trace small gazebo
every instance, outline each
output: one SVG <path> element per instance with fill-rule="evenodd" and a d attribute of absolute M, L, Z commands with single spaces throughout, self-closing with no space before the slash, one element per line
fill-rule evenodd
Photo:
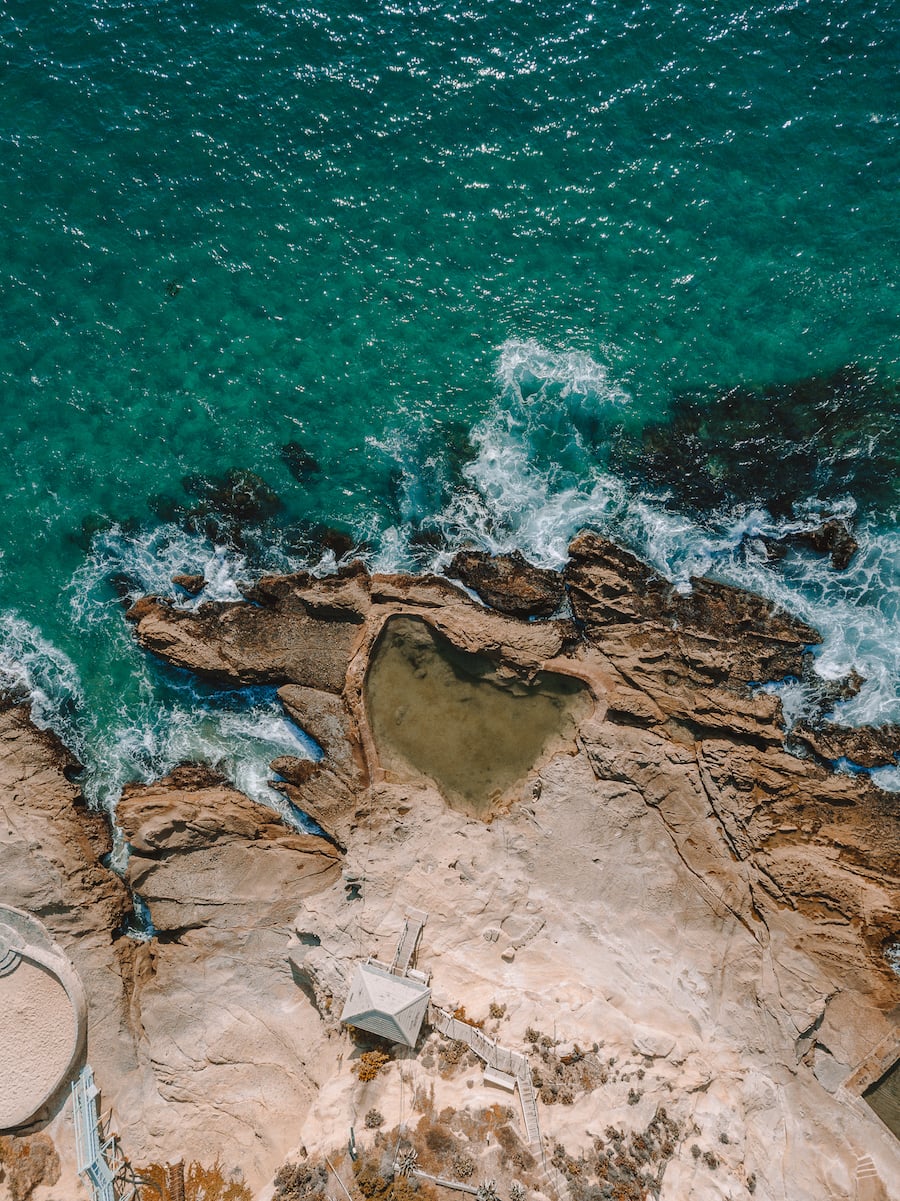
<path fill-rule="evenodd" d="M 376 962 L 370 960 L 356 965 L 349 994 L 341 1016 L 342 1023 L 377 1035 L 391 1042 L 414 1047 L 428 1008 L 431 992 L 427 985 L 406 975 L 398 975 Z"/>

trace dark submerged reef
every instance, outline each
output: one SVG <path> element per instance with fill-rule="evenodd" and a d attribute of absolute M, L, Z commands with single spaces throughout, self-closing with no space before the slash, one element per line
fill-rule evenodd
<path fill-rule="evenodd" d="M 896 465 L 900 456 L 900 423 L 896 422 L 900 388 L 853 364 L 829 374 L 760 388 L 736 387 L 710 393 L 698 390 L 676 394 L 664 421 L 648 423 L 636 437 L 624 436 L 620 449 L 620 468 L 634 482 L 664 492 L 669 505 L 700 515 L 748 506 L 765 508 L 775 519 L 790 517 L 796 504 L 810 498 L 829 504 L 851 495 L 864 510 L 886 510 L 900 498 Z"/>

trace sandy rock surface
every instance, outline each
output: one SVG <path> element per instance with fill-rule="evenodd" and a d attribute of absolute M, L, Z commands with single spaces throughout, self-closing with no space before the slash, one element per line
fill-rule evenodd
<path fill-rule="evenodd" d="M 286 950 L 297 908 L 310 891 L 327 885 L 339 872 L 337 852 L 329 842 L 287 829 L 273 812 L 245 798 L 204 769 L 184 768 L 152 787 L 127 789 L 121 803 L 121 826 L 136 847 L 125 878 L 130 888 L 139 884 L 158 925 L 158 937 L 137 943 L 120 932 L 132 905 L 125 884 L 98 860 L 111 848 L 106 823 L 81 805 L 78 788 L 62 773 L 77 766 L 54 738 L 33 728 L 24 709 L 10 708 L 0 714 L 0 789 L 4 817 L 0 885 L 4 902 L 26 905 L 39 916 L 76 965 L 88 998 L 88 1057 L 103 1092 L 104 1108 L 112 1105 L 124 1147 L 135 1164 L 195 1159 L 239 1169 L 254 1187 L 266 1180 L 291 1144 L 298 1116 L 309 1106 L 320 1076 L 321 1024 L 294 981 Z M 75 1174 L 71 1105 L 65 1088 L 37 1124 L 54 1140 L 63 1166 L 57 1201 L 82 1195 Z"/>
<path fill-rule="evenodd" d="M 351 1070 L 361 1051 L 338 1021 L 354 963 L 369 953 L 389 962 L 410 908 L 428 911 L 418 963 L 431 972 L 435 1000 L 450 1011 L 460 1006 L 506 1046 L 529 1053 L 543 1085 L 539 1111 L 548 1174 L 530 1182 L 533 1192 L 580 1201 L 605 1130 L 639 1138 L 663 1107 L 672 1125 L 659 1187 L 662 1198 L 882 1201 L 900 1197 L 900 1146 L 860 1097 L 900 1053 L 900 984 L 882 951 L 899 930 L 900 852 L 897 802 L 858 776 L 836 775 L 819 754 L 789 755 L 777 700 L 748 684 L 809 671 L 807 652 L 819 635 L 755 597 L 703 580 L 684 596 L 631 556 L 591 533 L 576 538 L 564 581 L 576 620 L 523 621 L 491 611 L 443 579 L 369 575 L 357 565 L 322 582 L 303 575 L 261 579 L 240 603 L 187 609 L 150 597 L 129 613 L 140 644 L 182 666 L 232 682 L 276 684 L 287 713 L 314 737 L 324 753 L 320 763 L 278 759 L 279 788 L 324 826 L 330 842 L 301 836 L 203 770 L 181 769 L 159 784 L 126 790 L 117 817 L 134 849 L 126 879 L 148 902 L 158 935 L 124 955 L 110 935 L 123 909 L 122 885 L 100 867 L 81 818 L 70 823 L 78 789 L 61 775 L 60 753 L 15 710 L 4 714 L 5 770 L 31 825 L 18 838 L 10 882 L 48 907 L 42 866 L 56 853 L 65 867 L 53 886 L 73 913 L 97 893 L 95 938 L 118 1000 L 93 1027 L 102 1085 L 127 1120 L 122 1131 L 134 1160 L 215 1157 L 241 1167 L 262 1201 L 272 1196 L 271 1174 L 287 1156 L 337 1154 L 353 1125 L 362 1146 L 375 1137 L 362 1120 L 370 1108 L 410 1131 L 427 1115 L 512 1104 L 467 1060 L 443 1068 L 437 1034 L 365 1084 Z M 398 613 L 427 623 L 460 650 L 483 653 L 512 680 L 561 671 L 587 683 L 594 702 L 570 741 L 552 748 L 482 822 L 452 809 L 431 780 L 382 766 L 365 711 L 365 675 L 386 623 Z M 562 1104 L 552 1089 L 557 1066 L 595 1046 L 596 1072 Z M 23 770 L 50 782 L 60 799 L 52 811 L 17 782 Z M 478 1162 L 495 1171 L 489 1147 Z"/>

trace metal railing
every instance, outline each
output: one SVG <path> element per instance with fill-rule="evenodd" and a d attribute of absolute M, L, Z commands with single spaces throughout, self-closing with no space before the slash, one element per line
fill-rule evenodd
<path fill-rule="evenodd" d="M 92 1069 L 88 1064 L 72 1084 L 73 1113 L 75 1133 L 77 1171 L 90 1189 L 93 1201 L 130 1201 L 139 1196 L 140 1183 L 122 1151 L 116 1134 L 109 1130 L 109 1114 L 104 1122 L 99 1109 L 99 1090 L 94 1080 Z"/>

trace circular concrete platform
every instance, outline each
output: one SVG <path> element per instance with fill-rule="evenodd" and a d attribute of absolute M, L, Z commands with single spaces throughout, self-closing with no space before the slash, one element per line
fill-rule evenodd
<path fill-rule="evenodd" d="M 0 1130 L 14 1129 L 29 1121 L 65 1082 L 79 1054 L 84 1039 L 86 1012 L 84 993 L 73 966 L 37 919 L 21 910 L 0 906 Z"/>

